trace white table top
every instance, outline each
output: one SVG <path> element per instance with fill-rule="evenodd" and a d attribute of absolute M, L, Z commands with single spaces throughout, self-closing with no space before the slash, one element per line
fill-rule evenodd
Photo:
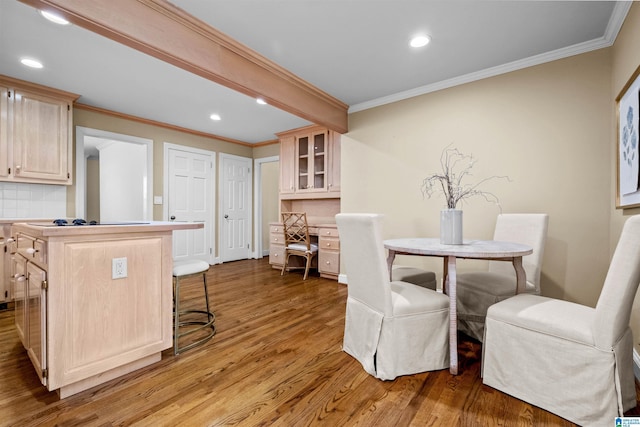
<path fill-rule="evenodd" d="M 510 242 L 487 240 L 464 240 L 462 245 L 447 245 L 441 244 L 439 238 L 404 238 L 402 239 L 392 239 L 383 241 L 385 248 L 395 251 L 419 255 L 438 256 L 453 256 L 463 258 L 477 258 L 481 259 L 524 256 L 533 253 L 532 247 L 518 243 Z"/>

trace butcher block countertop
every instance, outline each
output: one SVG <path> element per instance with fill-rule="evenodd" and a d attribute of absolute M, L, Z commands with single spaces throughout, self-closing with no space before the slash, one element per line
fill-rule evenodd
<path fill-rule="evenodd" d="M 16 222 L 12 224 L 12 230 L 25 232 L 35 237 L 49 237 L 83 235 L 114 234 L 127 233 L 141 233 L 171 231 L 176 230 L 197 229 L 205 227 L 203 223 L 192 223 L 161 221 L 153 221 L 145 222 L 141 221 L 129 222 L 116 222 L 107 224 L 91 225 L 74 225 L 58 226 L 49 221 L 44 222 L 36 221 L 28 221 L 24 222 Z"/>

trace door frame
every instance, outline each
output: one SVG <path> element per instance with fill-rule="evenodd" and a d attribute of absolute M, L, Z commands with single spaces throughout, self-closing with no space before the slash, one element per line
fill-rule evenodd
<path fill-rule="evenodd" d="M 254 249 L 251 255 L 253 259 L 261 259 L 263 256 L 262 225 L 262 215 L 263 217 L 262 206 L 263 190 L 261 176 L 263 163 L 279 162 L 280 158 L 278 155 L 269 157 L 254 159 L 254 204 L 255 210 L 253 227 L 255 231 Z"/>
<path fill-rule="evenodd" d="M 76 171 L 75 184 L 76 188 L 75 197 L 75 218 L 84 218 L 86 215 L 86 167 L 85 144 L 85 137 L 93 137 L 97 138 L 141 145 L 146 145 L 147 149 L 147 179 L 146 192 L 147 198 L 144 209 L 144 220 L 153 220 L 153 202 L 152 198 L 153 192 L 153 140 L 139 137 L 80 126 L 75 126 L 76 140 Z"/>
<path fill-rule="evenodd" d="M 215 183 L 216 173 L 216 152 L 178 144 L 163 142 L 163 193 L 162 200 L 157 200 L 157 197 L 154 197 L 154 204 L 162 204 L 162 215 L 163 221 L 169 221 L 169 160 L 169 149 L 184 151 L 197 154 L 210 155 L 212 164 L 210 172 L 211 190 L 208 201 L 211 208 L 208 219 L 210 222 L 211 231 L 209 244 L 213 251 L 209 257 L 209 264 L 212 265 L 220 262 L 217 257 L 216 234 L 216 226 L 215 217 L 217 202 L 215 195 L 216 181 Z"/>
<path fill-rule="evenodd" d="M 253 218 L 252 183 L 251 175 L 253 172 L 253 158 L 223 153 L 219 153 L 219 160 L 218 197 L 220 203 L 218 203 L 218 229 L 222 240 L 224 237 L 223 229 L 224 213 L 224 196 L 225 168 L 223 167 L 225 159 L 246 160 L 250 169 L 245 202 L 248 209 L 248 213 L 249 217 L 247 223 L 247 228 L 246 233 L 250 247 L 247 250 L 247 259 L 251 259 L 253 255 L 253 226 Z M 219 249 L 219 253 L 217 257 L 218 262 L 222 264 L 223 254 L 224 242 L 220 241 Z"/>

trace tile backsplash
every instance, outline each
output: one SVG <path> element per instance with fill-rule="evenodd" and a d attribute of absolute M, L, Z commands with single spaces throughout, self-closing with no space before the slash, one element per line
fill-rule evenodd
<path fill-rule="evenodd" d="M 53 218 L 66 217 L 67 186 L 61 185 L 54 185 L 0 182 L 0 218 Z"/>

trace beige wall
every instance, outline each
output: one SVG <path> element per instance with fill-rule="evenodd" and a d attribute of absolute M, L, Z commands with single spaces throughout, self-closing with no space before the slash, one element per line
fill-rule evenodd
<path fill-rule="evenodd" d="M 440 169 L 439 162 L 442 149 L 450 144 L 477 158 L 474 179 L 506 174 L 512 180 L 491 180 L 481 188 L 498 196 L 504 212 L 546 212 L 551 216 L 541 281 L 542 293 L 590 305 L 595 305 L 606 271 L 609 257 L 610 167 L 611 150 L 609 146 L 612 103 L 609 96 L 610 50 L 597 51 L 514 72 L 350 115 L 350 130 L 342 145 L 342 207 L 345 212 L 372 211 L 386 214 L 386 237 L 438 236 L 440 209 L 445 207 L 443 198 L 423 199 L 420 184 L 425 176 Z M 464 205 L 464 236 L 471 238 L 491 238 L 499 208 L 478 197 Z M 460 262 L 460 269 L 478 268 L 480 263 Z M 442 267 L 429 262 L 440 273 Z"/>
<path fill-rule="evenodd" d="M 628 14 L 624 24 L 612 49 L 612 57 L 611 100 L 615 100 L 631 76 L 640 65 L 640 4 L 634 2 Z M 613 107 L 611 119 L 613 123 L 610 133 L 611 167 L 611 181 L 610 186 L 612 194 L 611 211 L 611 223 L 610 243 L 613 252 L 625 220 L 631 215 L 640 214 L 640 209 L 614 209 L 615 196 L 617 188 L 616 176 L 617 172 L 616 160 L 617 152 L 617 133 L 615 109 Z M 636 295 L 631 316 L 631 327 L 634 332 L 636 351 L 640 353 L 640 297 Z"/>
<path fill-rule="evenodd" d="M 279 221 L 279 162 L 268 162 L 262 164 L 261 170 L 262 174 L 261 178 L 262 188 L 262 245 L 263 251 L 269 250 L 270 232 L 269 223 Z"/>

